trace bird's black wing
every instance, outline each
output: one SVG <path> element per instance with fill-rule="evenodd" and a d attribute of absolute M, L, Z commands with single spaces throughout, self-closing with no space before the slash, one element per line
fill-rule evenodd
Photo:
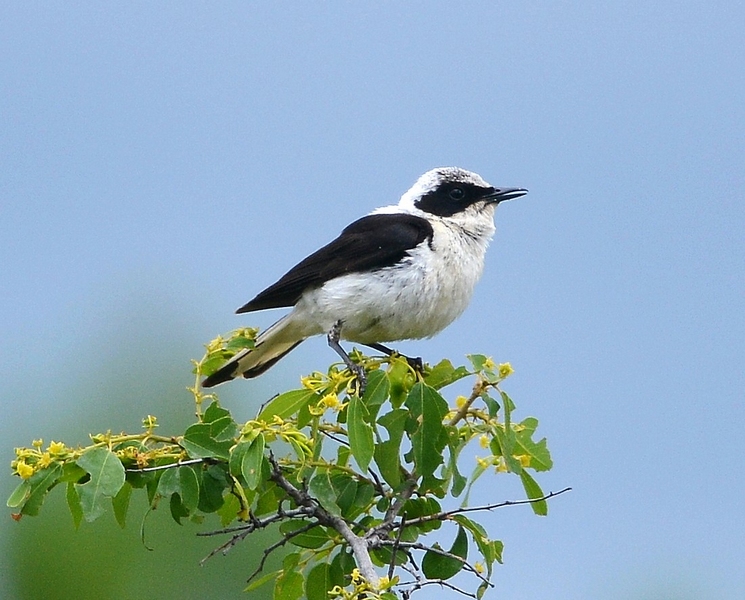
<path fill-rule="evenodd" d="M 345 274 L 368 271 L 393 265 L 399 261 L 413 248 L 432 237 L 433 231 L 431 224 L 426 219 L 408 214 L 395 213 L 368 215 L 354 222 L 344 229 L 339 237 L 309 256 L 294 267 L 279 280 L 235 312 L 242 313 L 272 308 L 293 306 L 306 290 L 321 286 L 327 281 Z"/>

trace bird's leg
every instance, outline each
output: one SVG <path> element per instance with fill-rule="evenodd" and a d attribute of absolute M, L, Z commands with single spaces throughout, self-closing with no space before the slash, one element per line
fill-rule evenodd
<path fill-rule="evenodd" d="M 357 395 L 361 397 L 364 393 L 367 383 L 366 375 L 363 367 L 353 362 L 347 353 L 339 343 L 342 326 L 342 320 L 337 320 L 328 333 L 327 336 L 329 346 L 340 356 L 348 368 L 355 376 L 357 384 Z"/>
<path fill-rule="evenodd" d="M 411 357 L 402 354 L 397 351 L 387 347 L 387 346 L 377 343 L 364 344 L 369 347 L 379 351 L 389 356 L 396 355 L 400 356 L 406 360 L 410 367 L 419 373 L 423 373 L 423 361 L 421 357 Z"/>

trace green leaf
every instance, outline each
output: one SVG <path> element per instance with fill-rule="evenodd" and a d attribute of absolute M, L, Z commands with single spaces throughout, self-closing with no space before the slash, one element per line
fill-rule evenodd
<path fill-rule="evenodd" d="M 83 519 L 83 511 L 78 493 L 73 482 L 67 482 L 66 491 L 66 501 L 72 517 L 74 526 L 77 531 Z"/>
<path fill-rule="evenodd" d="M 453 557 L 443 555 L 433 551 L 427 551 L 423 557 L 421 567 L 425 576 L 430 579 L 439 579 L 446 580 L 454 576 L 463 569 L 464 562 L 460 561 Z M 468 546 L 467 536 L 463 527 L 459 526 L 457 535 L 452 546 L 448 552 L 465 560 L 467 558 Z M 434 548 L 440 548 L 436 543 Z"/>
<path fill-rule="evenodd" d="M 219 441 L 213 438 L 211 433 L 212 423 L 197 423 L 188 427 L 180 444 L 192 458 L 216 458 L 224 460 L 229 459 L 229 452 L 233 444 L 232 440 Z"/>
<path fill-rule="evenodd" d="M 388 431 L 389 439 L 375 445 L 374 452 L 375 461 L 385 481 L 394 488 L 401 483 L 400 446 L 409 412 L 405 409 L 399 408 L 386 413 L 378 419 L 378 423 Z"/>
<path fill-rule="evenodd" d="M 390 384 L 388 376 L 385 371 L 379 369 L 367 373 L 367 387 L 362 399 L 369 412 L 370 416 L 369 422 L 373 422 L 377 417 L 377 415 L 382 405 L 388 399 L 390 388 Z"/>
<path fill-rule="evenodd" d="M 335 504 L 341 509 L 341 515 L 349 519 L 350 512 L 354 505 L 357 493 L 357 482 L 349 475 L 345 473 L 335 473 L 328 478 L 336 494 Z"/>
<path fill-rule="evenodd" d="M 466 356 L 472 364 L 475 372 L 480 372 L 484 370 L 484 366 L 489 357 L 482 354 L 468 354 Z"/>
<path fill-rule="evenodd" d="M 237 425 L 229 415 L 215 420 L 210 423 L 210 436 L 217 441 L 220 442 L 228 441 L 234 443 L 235 439 L 238 434 L 238 429 Z"/>
<path fill-rule="evenodd" d="M 241 472 L 249 489 L 255 490 L 261 481 L 262 469 L 262 464 L 264 460 L 265 440 L 263 434 L 259 434 L 254 439 L 244 454 L 241 463 Z"/>
<path fill-rule="evenodd" d="M 27 481 L 29 485 L 28 494 L 25 499 L 20 512 L 25 515 L 34 516 L 38 515 L 39 511 L 48 491 L 57 483 L 62 467 L 58 463 L 52 465 L 33 474 Z"/>
<path fill-rule="evenodd" d="M 253 349 L 255 346 L 255 340 L 251 338 L 243 336 L 235 336 L 226 344 L 225 349 L 238 352 L 237 351 L 245 349 Z"/>
<path fill-rule="evenodd" d="M 544 497 L 544 494 L 537 482 L 524 469 L 519 473 L 528 498 L 533 499 Z M 540 501 L 532 502 L 531 507 L 536 515 L 542 516 L 546 516 L 548 512 L 548 505 L 545 499 Z"/>
<path fill-rule="evenodd" d="M 309 488 L 314 498 L 318 500 L 322 507 L 336 516 L 341 516 L 341 511 L 337 503 L 337 493 L 331 483 L 328 470 L 319 470 L 314 477 L 310 480 Z"/>
<path fill-rule="evenodd" d="M 284 570 L 276 579 L 273 596 L 274 600 L 298 600 L 303 594 L 303 589 L 304 579 L 301 573 L 295 570 Z"/>
<path fill-rule="evenodd" d="M 224 504 L 223 493 L 229 486 L 224 474 L 216 464 L 207 469 L 199 472 L 199 496 L 198 509 L 205 513 L 210 513 L 215 512 Z"/>
<path fill-rule="evenodd" d="M 361 399 L 356 396 L 352 396 L 348 406 L 347 427 L 348 425 L 348 436 L 352 453 L 361 471 L 366 472 L 373 457 L 374 447 L 373 429 L 368 422 L 370 416 L 367 408 Z"/>
<path fill-rule="evenodd" d="M 126 524 L 126 516 L 129 506 L 132 491 L 132 487 L 126 480 L 125 482 L 119 491 L 112 499 L 112 504 L 116 521 L 123 530 Z"/>
<path fill-rule="evenodd" d="M 471 374 L 465 366 L 453 367 L 451 360 L 443 359 L 441 362 L 434 366 L 429 372 L 425 374 L 424 380 L 426 384 L 436 389 L 440 389 L 457 381 Z"/>
<path fill-rule="evenodd" d="M 272 580 L 278 577 L 283 571 L 279 570 L 264 575 L 258 579 L 253 580 L 243 591 L 248 592 L 252 591 L 262 586 Z"/>
<path fill-rule="evenodd" d="M 530 462 L 529 467 L 537 471 L 546 471 L 552 469 L 553 463 L 547 445 L 546 437 L 537 442 L 533 441 L 532 437 L 538 425 L 538 420 L 532 417 L 524 419 L 520 424 L 522 430 L 516 432 L 515 439 L 514 453 L 517 455 L 525 455 L 530 456 Z"/>
<path fill-rule="evenodd" d="M 266 422 L 272 421 L 275 415 L 283 419 L 293 415 L 306 405 L 313 399 L 319 400 L 318 396 L 314 391 L 306 389 L 298 389 L 289 391 L 279 395 L 270 401 L 258 415 L 257 419 Z"/>
<path fill-rule="evenodd" d="M 448 409 L 447 403 L 438 392 L 431 387 L 421 382 L 417 382 L 412 388 L 407 397 L 405 403 L 411 414 L 419 425 L 412 436 L 412 443 L 417 474 L 423 477 L 431 476 L 437 468 L 443 461 L 441 453 L 444 447 L 442 441 L 443 419 Z"/>
<path fill-rule="evenodd" d="M 502 542 L 489 540 L 485 529 L 479 524 L 462 514 L 457 514 L 450 518 L 469 531 L 479 551 L 483 557 L 486 564 L 488 577 L 491 577 L 494 561 L 497 560 L 501 563 L 502 559 L 502 550 L 503 546 Z"/>
<path fill-rule="evenodd" d="M 90 522 L 99 517 L 105 511 L 105 501 L 109 498 L 113 498 L 120 490 L 125 482 L 125 470 L 118 457 L 106 448 L 98 447 L 87 451 L 75 462 L 89 474 L 91 479 L 85 484 L 76 484 L 85 519 Z"/>
<path fill-rule="evenodd" d="M 181 500 L 185 508 L 191 513 L 195 511 L 198 505 L 199 499 L 199 481 L 194 468 L 190 466 L 181 466 L 178 470 L 179 475 Z"/>
<path fill-rule="evenodd" d="M 407 378 L 410 374 L 410 369 L 405 359 L 398 357 L 392 357 L 388 373 L 390 401 L 394 408 L 400 408 L 406 399 L 407 391 Z"/>
<path fill-rule="evenodd" d="M 169 468 L 162 472 L 158 485 L 158 492 L 161 496 L 168 497 L 175 493 L 180 491 L 180 483 L 177 468 Z"/>
<path fill-rule="evenodd" d="M 230 418 L 230 412 L 226 409 L 220 406 L 218 402 L 214 400 L 207 408 L 202 416 L 202 422 L 207 423 L 211 423 L 220 419 L 226 417 Z"/>
<path fill-rule="evenodd" d="M 23 480 L 15 489 L 7 501 L 6 505 L 10 508 L 16 508 L 24 503 L 30 493 L 31 486 L 28 480 Z"/>
<path fill-rule="evenodd" d="M 328 593 L 333 587 L 330 575 L 330 567 L 328 563 L 322 563 L 315 566 L 308 574 L 306 582 L 306 596 L 307 600 L 328 600 Z"/>

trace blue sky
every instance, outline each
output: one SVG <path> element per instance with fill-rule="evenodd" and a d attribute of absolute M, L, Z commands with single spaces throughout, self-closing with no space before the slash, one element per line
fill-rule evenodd
<path fill-rule="evenodd" d="M 523 415 L 535 414 L 554 454 L 555 468 L 541 479 L 544 489 L 575 488 L 552 504 L 546 520 L 517 509 L 490 515 L 487 526 L 506 543 L 506 564 L 497 571 L 495 598 L 742 598 L 745 594 L 744 464 L 742 451 L 745 332 L 745 51 L 745 7 L 735 2 L 518 3 L 492 2 L 444 3 L 205 4 L 159 3 L 4 4 L 0 11 L 0 353 L 2 454 L 10 461 L 13 447 L 63 431 L 81 443 L 90 428 L 133 429 L 163 396 L 176 421 L 188 418 L 189 361 L 213 335 L 243 325 L 267 326 L 277 314 L 234 316 L 233 311 L 353 220 L 382 204 L 394 203 L 421 173 L 435 166 L 456 165 L 476 171 L 494 185 L 527 187 L 530 195 L 500 207 L 483 279 L 465 316 L 433 340 L 404 343 L 401 349 L 433 361 L 479 351 L 511 363 L 517 372 L 505 385 Z M 239 418 L 249 418 L 257 403 L 335 358 L 320 339 L 308 342 L 257 382 L 236 382 L 221 396 Z M 481 499 L 506 500 L 517 490 L 495 479 Z M 3 532 L 26 527 L 1 519 Z M 5 496 L 15 483 L 7 476 L 0 486 Z M 12 599 L 14 583 L 0 584 Z"/>

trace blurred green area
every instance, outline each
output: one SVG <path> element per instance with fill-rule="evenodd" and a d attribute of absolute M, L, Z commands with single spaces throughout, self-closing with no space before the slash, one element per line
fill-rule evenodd
<path fill-rule="evenodd" d="M 142 420 L 148 413 L 158 416 L 161 434 L 180 432 L 194 420 L 194 404 L 185 386 L 194 384 L 189 361 L 203 350 L 195 325 L 161 305 L 134 308 L 107 321 L 107 331 L 81 331 L 64 349 L 52 347 L 49 352 L 59 357 L 59 373 L 49 372 L 44 380 L 58 376 L 58 392 L 29 424 L 9 409 L 2 421 L 2 456 L 6 464 L 0 485 L 5 513 L 0 521 L 0 597 L 6 600 L 129 599 L 138 597 L 191 598 L 245 598 L 246 581 L 259 562 L 264 547 L 271 543 L 271 532 L 255 534 L 232 549 L 226 556 L 216 555 L 200 568 L 199 561 L 228 538 L 222 537 L 198 538 L 195 534 L 220 528 L 219 519 L 213 515 L 201 525 L 189 523 L 179 526 L 172 520 L 167 502 L 149 514 L 144 490 L 135 490 L 125 530 L 116 524 L 112 510 L 93 523 L 84 522 L 76 532 L 65 499 L 64 489 L 58 488 L 51 491 L 39 516 L 13 521 L 4 501 L 20 480 L 10 475 L 9 462 L 14 456 L 9 438 L 29 446 L 33 438 L 63 440 L 69 444 L 86 443 L 88 434 L 105 430 L 139 432 Z M 250 593 L 250 598 L 270 598 L 272 585 Z M 281 552 L 267 563 L 268 570 L 281 561 Z M 6 398 L 6 407 L 18 406 L 18 398 Z M 45 394 L 31 389 L 27 392 L 35 396 Z M 38 396 L 32 402 L 43 405 Z"/>

